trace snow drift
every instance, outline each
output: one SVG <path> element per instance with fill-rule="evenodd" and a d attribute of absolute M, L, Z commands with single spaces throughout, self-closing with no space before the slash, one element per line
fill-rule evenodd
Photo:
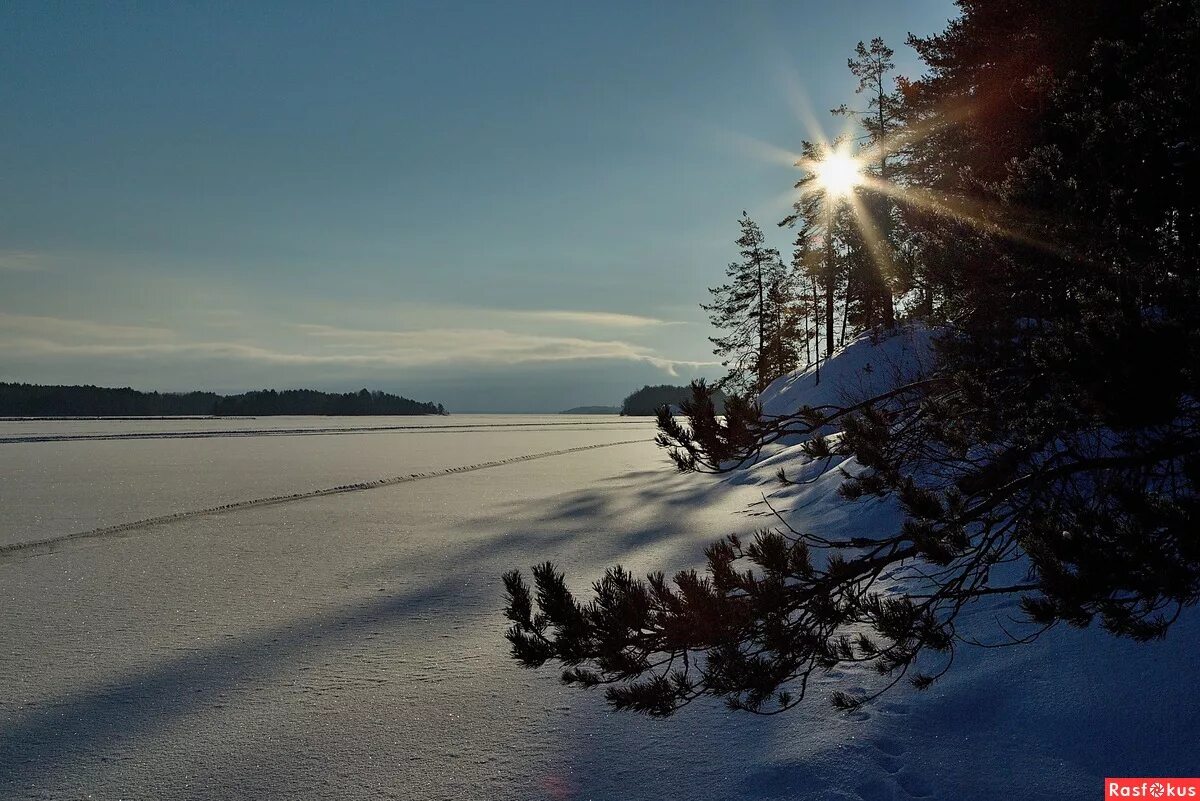
<path fill-rule="evenodd" d="M 820 370 L 809 368 L 792 372 L 775 380 L 759 396 L 765 415 L 780 416 L 791 414 L 804 405 L 816 407 L 831 404 L 848 404 L 873 396 L 915 380 L 927 370 L 932 360 L 932 334 L 928 326 L 911 325 L 900 328 L 888 335 L 865 334 L 852 341 L 820 365 Z"/>
<path fill-rule="evenodd" d="M 1080 631 L 1061 624 L 1031 645 L 993 648 L 959 645 L 953 669 L 928 691 L 919 692 L 902 684 L 859 713 L 864 740 L 818 748 L 821 761 L 844 753 L 868 755 L 880 768 L 873 780 L 820 797 L 875 799 L 936 797 L 989 799 L 1100 798 L 1105 776 L 1194 776 L 1200 763 L 1200 695 L 1194 644 L 1200 632 L 1200 616 L 1188 609 L 1163 641 L 1143 645 L 1115 638 L 1096 627 Z M 843 500 L 836 492 L 846 472 L 858 470 L 852 456 L 812 461 L 795 440 L 768 449 L 755 464 L 722 477 L 730 485 L 758 485 L 763 493 L 762 526 L 780 525 L 837 538 L 894 533 L 902 518 L 891 499 Z M 766 415 L 784 416 L 806 405 L 851 404 L 917 378 L 932 364 L 931 332 L 925 327 L 907 327 L 886 338 L 858 337 L 821 366 L 819 384 L 815 370 L 796 371 L 773 382 L 759 397 Z M 1020 628 L 1021 613 L 1015 596 L 977 603 L 959 621 L 975 635 L 1002 635 L 1000 626 Z M 877 675 L 838 670 L 834 684 L 853 691 L 880 686 Z M 806 770 L 836 776 L 838 766 L 809 764 Z M 805 738 L 838 736 L 808 731 Z M 791 484 L 781 484 L 776 474 L 782 470 Z"/>

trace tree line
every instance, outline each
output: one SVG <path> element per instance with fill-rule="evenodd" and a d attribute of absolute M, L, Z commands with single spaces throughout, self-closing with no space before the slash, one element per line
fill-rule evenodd
<path fill-rule="evenodd" d="M 445 414 L 445 408 L 439 403 L 420 402 L 396 395 L 363 389 L 355 393 L 330 393 L 311 390 L 263 390 L 225 396 L 209 392 L 165 393 L 139 391 L 129 388 L 105 388 L 93 386 L 50 386 L 16 383 L 0 383 L 0 416 L 13 417 L 58 416 L 257 416 L 284 415 L 412 415 Z"/>
<path fill-rule="evenodd" d="M 935 318 L 953 285 L 937 272 L 931 261 L 916 258 L 917 217 L 897 199 L 907 187 L 915 185 L 919 167 L 913 142 L 905 141 L 905 123 L 913 113 L 914 83 L 894 74 L 894 51 L 878 37 L 868 43 L 860 42 L 847 64 L 867 102 L 859 109 L 843 104 L 831 113 L 859 121 L 859 136 L 827 142 L 802 141 L 797 165 L 805 171 L 794 187 L 798 195 L 792 211 L 777 226 L 795 230 L 790 257 L 785 260 L 778 249 L 768 246 L 761 226 L 743 211 L 737 243 L 741 259 L 728 265 L 725 284 L 710 289 L 712 303 L 702 305 L 719 334 L 709 339 L 727 372 L 719 385 L 745 395 L 761 392 L 772 380 L 799 367 L 816 367 L 818 382 L 820 361 L 865 329 L 891 329 L 899 318 Z"/>
<path fill-rule="evenodd" d="M 867 693 L 834 693 L 836 705 L 853 709 L 903 681 L 925 689 L 950 670 L 959 647 L 1028 645 L 1053 626 L 1097 627 L 1140 642 L 1161 638 L 1200 597 L 1200 139 L 1193 115 L 1200 64 L 1200 6 L 1192 0 L 957 1 L 959 15 L 939 34 L 907 40 L 925 65 L 919 78 L 889 77 L 892 53 L 880 39 L 861 44 L 848 64 L 869 102 L 849 114 L 862 126 L 857 141 L 803 143 L 796 207 L 781 223 L 797 235 L 787 268 L 745 215 L 737 262 L 710 307 L 734 393 L 719 417 L 703 384 L 682 407 L 689 420 L 659 414 L 660 440 L 681 470 L 721 472 L 752 462 L 772 443 L 801 440 L 810 459 L 844 459 L 840 494 L 847 504 L 887 498 L 899 512 L 896 522 L 846 530 L 793 530 L 782 522 L 749 538 L 727 537 L 708 546 L 706 571 L 637 577 L 618 566 L 607 571 L 584 601 L 575 597 L 551 562 L 534 568 L 532 588 L 518 571 L 505 575 L 512 656 L 530 668 L 558 662 L 569 685 L 603 688 L 614 707 L 667 716 L 701 696 L 721 698 L 732 708 L 770 715 L 802 703 L 818 675 L 843 667 L 870 667 L 880 679 Z M 922 378 L 849 406 L 807 407 L 765 419 L 753 394 L 794 363 L 819 365 L 847 336 L 870 327 L 881 332 L 903 317 L 922 318 L 936 333 L 936 361 Z M 984 598 L 1009 599 L 1022 614 L 989 627 L 983 614 L 967 627 L 963 614 Z M 858 158 L 865 175 L 847 190 L 821 173 L 840 152 Z"/>

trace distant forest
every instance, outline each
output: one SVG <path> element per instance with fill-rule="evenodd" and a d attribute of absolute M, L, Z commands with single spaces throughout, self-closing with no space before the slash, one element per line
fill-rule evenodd
<path fill-rule="evenodd" d="M 373 392 L 363 389 L 356 393 L 329 393 L 311 390 L 264 390 L 225 396 L 209 392 L 167 393 L 137 391 L 130 388 L 104 388 L 92 386 L 47 386 L 0 382 L 0 416 L 13 417 L 48 416 L 189 416 L 194 415 L 241 416 L 300 415 L 416 415 L 447 414 L 442 404 L 426 403 L 378 391 Z"/>
<path fill-rule="evenodd" d="M 692 389 L 688 386 L 662 385 L 651 386 L 647 385 L 625 398 L 619 414 L 626 416 L 654 416 L 662 406 L 677 405 L 692 398 Z M 722 411 L 725 398 L 724 392 L 716 390 L 712 396 L 718 415 Z"/>

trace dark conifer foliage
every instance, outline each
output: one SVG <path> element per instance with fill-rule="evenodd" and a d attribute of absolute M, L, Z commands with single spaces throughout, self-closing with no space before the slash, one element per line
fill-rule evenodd
<path fill-rule="evenodd" d="M 330 393 L 308 390 L 265 390 L 229 396 L 206 392 L 172 393 L 143 392 L 127 388 L 114 389 L 91 386 L 47 386 L 24 384 L 0 383 L 0 416 L 19 417 L 44 416 L 172 416 L 209 415 L 250 416 L 289 415 L 418 415 L 446 413 L 441 404 L 419 402 L 382 392 Z"/>
<path fill-rule="evenodd" d="M 105 388 L 93 386 L 68 386 L 0 383 L 0 416 L 15 417 L 42 416 L 175 416 L 210 415 L 219 395 L 206 392 L 172 393 L 143 392 L 127 388 Z"/>
<path fill-rule="evenodd" d="M 440 404 L 420 402 L 378 391 L 372 392 L 364 388 L 356 393 L 328 393 L 311 390 L 264 390 L 220 398 L 213 407 L 213 413 L 219 415 L 295 415 L 308 414 L 337 416 L 374 415 L 403 415 L 446 414 Z"/>
<path fill-rule="evenodd" d="M 666 385 L 647 385 L 627 396 L 624 400 L 620 409 L 620 414 L 626 416 L 655 416 L 661 410 L 680 405 L 692 397 L 692 390 L 689 386 Z M 716 390 L 713 396 L 715 413 L 720 415 L 726 398 L 723 392 Z"/>
<path fill-rule="evenodd" d="M 1200 140 L 1192 118 L 1200 71 L 1200 6 L 1189 0 L 1065 2 L 959 0 L 961 15 L 941 34 L 911 42 L 928 67 L 922 79 L 902 84 L 904 127 L 892 133 L 907 152 L 895 214 L 939 332 L 936 363 L 925 378 L 848 408 L 806 408 L 781 418 L 764 419 L 752 404 L 734 405 L 722 420 L 709 408 L 707 387 L 695 386 L 688 426 L 663 414 L 660 438 L 683 470 L 722 471 L 752 459 L 763 445 L 785 436 L 804 436 L 812 459 L 838 453 L 855 457 L 840 493 L 849 502 L 888 496 L 903 510 L 896 530 L 864 530 L 837 537 L 777 525 L 747 540 L 732 537 L 708 547 L 708 572 L 635 578 L 617 566 L 596 583 L 589 601 L 575 600 L 552 564 L 535 569 L 532 589 L 517 572 L 506 576 L 513 655 L 529 667 L 560 661 L 565 682 L 605 686 L 613 706 L 664 716 L 704 694 L 722 698 L 733 707 L 764 713 L 786 710 L 803 700 L 813 676 L 843 664 L 869 664 L 883 679 L 868 696 L 835 694 L 835 705 L 856 707 L 904 678 L 924 689 L 951 667 L 955 650 L 984 636 L 961 626 L 961 613 L 982 597 L 1017 597 L 1027 618 L 1019 631 L 998 627 L 983 644 L 1027 644 L 1052 625 L 1101 626 L 1113 634 L 1141 641 L 1165 636 L 1180 612 L 1200 600 L 1200 198 Z"/>

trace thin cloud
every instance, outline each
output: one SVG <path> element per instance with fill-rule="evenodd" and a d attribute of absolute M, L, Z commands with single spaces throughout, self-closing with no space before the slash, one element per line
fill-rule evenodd
<path fill-rule="evenodd" d="M 16 334 L 56 340 L 160 340 L 172 338 L 173 332 L 166 328 L 136 325 L 102 323 L 91 321 L 48 316 L 22 315 L 0 312 L 0 330 Z"/>
<path fill-rule="evenodd" d="M 453 363 L 508 364 L 604 359 L 633 361 L 651 364 L 674 375 L 678 367 L 710 366 L 714 363 L 672 359 L 661 356 L 648 347 L 618 340 L 603 340 L 512 332 L 503 329 L 441 328 L 400 331 L 340 328 L 326 325 L 302 324 L 295 327 L 313 337 L 328 341 L 343 349 L 365 350 L 394 359 L 408 358 L 415 364 Z"/>
<path fill-rule="evenodd" d="M 516 319 L 536 322 L 540 321 L 622 328 L 638 328 L 687 324 L 681 321 L 672 321 L 646 316 L 609 312 L 558 310 L 514 310 L 502 313 L 506 316 Z"/>
<path fill-rule="evenodd" d="M 43 254 L 33 252 L 11 251 L 2 251 L 0 255 L 0 272 L 18 272 L 22 273 L 47 271 L 50 267 L 46 258 Z"/>

